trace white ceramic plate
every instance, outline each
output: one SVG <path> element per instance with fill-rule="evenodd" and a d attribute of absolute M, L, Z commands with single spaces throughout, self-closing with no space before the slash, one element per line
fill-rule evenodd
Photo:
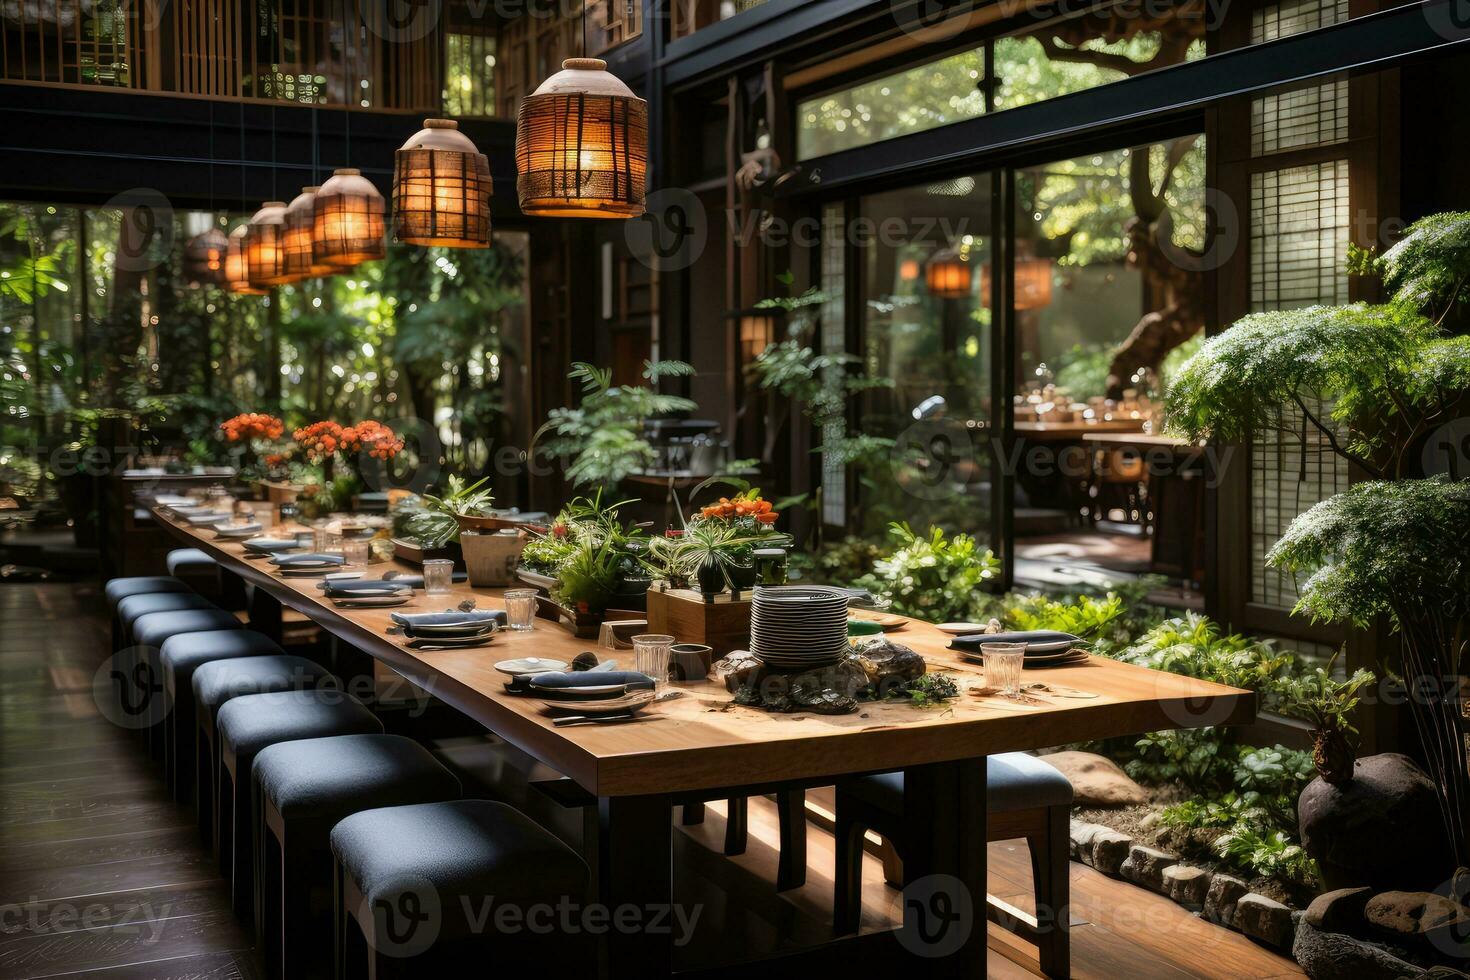
<path fill-rule="evenodd" d="M 939 624 L 935 627 L 945 633 L 952 635 L 971 635 L 984 633 L 989 624 L 982 624 L 963 622 L 948 623 Z"/>

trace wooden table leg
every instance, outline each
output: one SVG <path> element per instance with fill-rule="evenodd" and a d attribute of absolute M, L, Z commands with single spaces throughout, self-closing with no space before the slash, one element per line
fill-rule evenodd
<path fill-rule="evenodd" d="M 986 834 L 985 759 L 913 767 L 905 771 L 905 819 L 910 831 L 905 840 L 902 945 L 918 959 L 927 960 L 924 969 L 929 976 L 980 978 L 986 977 Z"/>
<path fill-rule="evenodd" d="M 673 915 L 672 804 L 668 796 L 600 797 L 596 879 L 600 904 L 609 927 L 601 943 L 600 976 L 608 978 L 664 978 L 672 975 L 672 951 L 677 918 Z M 622 915 L 641 924 L 638 928 L 618 928 L 620 909 Z M 656 928 L 643 928 L 652 923 Z"/>

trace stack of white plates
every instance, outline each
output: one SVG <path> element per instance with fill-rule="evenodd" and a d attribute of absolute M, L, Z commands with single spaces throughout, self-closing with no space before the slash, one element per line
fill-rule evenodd
<path fill-rule="evenodd" d="M 750 651 L 768 665 L 783 670 L 815 669 L 836 664 L 848 651 L 848 596 L 843 590 L 812 586 L 757 587 L 753 597 Z"/>

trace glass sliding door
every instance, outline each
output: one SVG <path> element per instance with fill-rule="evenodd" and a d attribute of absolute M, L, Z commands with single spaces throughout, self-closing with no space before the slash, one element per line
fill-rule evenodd
<path fill-rule="evenodd" d="M 931 524 L 950 534 L 965 532 L 998 552 L 991 450 L 997 399 L 993 386 L 995 324 L 992 309 L 995 180 L 989 173 L 943 179 L 863 197 L 848 233 L 857 237 L 860 290 L 860 348 L 863 371 L 885 383 L 867 392 L 861 401 L 861 431 L 893 441 L 883 479 L 860 480 L 861 507 L 854 512 L 853 529 L 871 539 L 881 537 L 890 522 L 906 522 L 922 533 Z"/>

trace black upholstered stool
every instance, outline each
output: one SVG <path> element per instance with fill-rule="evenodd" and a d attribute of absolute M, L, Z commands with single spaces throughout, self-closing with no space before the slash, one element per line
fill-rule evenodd
<path fill-rule="evenodd" d="M 217 560 L 197 548 L 183 548 L 169 551 L 165 559 L 169 574 L 186 582 L 196 591 L 211 598 L 218 598 L 221 593 L 220 565 Z"/>
<path fill-rule="evenodd" d="M 219 791 L 220 754 L 217 738 L 216 713 L 232 699 L 252 694 L 294 690 L 310 690 L 331 679 L 329 674 L 314 662 L 296 655 L 270 655 L 212 661 L 195 668 L 192 678 L 195 726 L 194 799 L 199 828 L 205 839 L 211 843 L 224 866 L 227 854 L 221 850 L 221 824 L 216 807 Z"/>
<path fill-rule="evenodd" d="M 219 608 L 208 599 L 191 591 L 166 592 L 134 594 L 120 599 L 113 611 L 120 628 L 118 635 L 119 646 L 125 646 L 133 642 L 133 626 L 140 617 L 155 612 Z"/>
<path fill-rule="evenodd" d="M 220 761 L 216 804 L 220 834 L 220 854 L 231 885 L 233 907 L 237 915 L 249 923 L 253 918 L 254 896 L 254 867 L 251 816 L 254 806 L 251 780 L 255 756 L 266 747 L 280 742 L 349 734 L 382 733 L 382 723 L 358 700 L 340 689 L 315 689 L 273 692 L 235 697 L 218 709 L 216 719 Z"/>
<path fill-rule="evenodd" d="M 584 861 L 570 848 L 516 809 L 499 802 L 467 800 L 366 810 L 344 818 L 331 832 L 331 846 L 335 861 L 338 977 L 430 976 L 435 968 L 456 971 L 448 975 L 484 974 L 488 969 L 505 976 L 553 975 L 586 976 L 594 971 L 595 949 L 583 930 L 575 935 L 522 929 L 513 935 L 495 932 L 495 907 L 516 906 L 525 914 L 529 908 L 569 902 L 578 910 L 587 897 L 589 874 Z"/>
<path fill-rule="evenodd" d="M 1039 758 L 1023 753 L 1004 753 L 986 759 L 987 841 L 1025 838 L 1031 854 L 1037 918 L 1029 923 L 1019 910 L 989 908 L 1003 925 L 1038 947 L 1040 968 L 1046 977 L 1070 977 L 1069 926 L 1069 821 L 1074 789 L 1062 773 Z M 856 930 L 860 909 L 864 828 L 877 831 L 901 858 L 908 835 L 904 820 L 904 774 L 900 772 L 853 778 L 837 784 L 834 826 L 836 857 L 834 927 L 839 934 Z M 891 879 L 899 877 L 885 860 L 885 875 Z"/>
<path fill-rule="evenodd" d="M 104 592 L 109 608 L 115 609 L 118 602 L 131 595 L 189 591 L 189 586 L 181 579 L 171 576 L 132 576 L 111 579 L 105 585 Z"/>
<path fill-rule="evenodd" d="M 146 724 L 142 728 L 152 755 L 161 760 L 163 755 L 162 722 L 164 718 L 164 700 L 160 651 L 165 641 L 172 636 L 184 633 L 243 628 L 241 623 L 233 614 L 210 604 L 200 608 L 183 608 L 166 611 L 147 612 L 133 620 L 131 626 L 132 646 L 123 652 L 135 662 L 130 668 L 138 687 L 146 689 L 136 694 L 146 707 Z M 129 598 L 122 605 L 135 601 Z"/>
<path fill-rule="evenodd" d="M 362 734 L 279 742 L 259 751 L 253 765 L 255 815 L 252 820 L 256 861 L 255 917 L 268 975 L 294 978 L 331 971 L 331 955 L 312 956 L 330 949 L 320 938 L 330 934 L 333 881 L 329 837 L 333 826 L 344 817 L 364 809 L 459 799 L 461 783 L 422 746 L 411 739 L 396 735 Z"/>
<path fill-rule="evenodd" d="M 211 661 L 285 654 L 278 644 L 261 634 L 246 629 L 225 629 L 175 634 L 164 641 L 160 654 L 164 703 L 163 740 L 165 776 L 176 801 L 185 802 L 192 798 L 194 785 L 196 725 L 192 679 L 195 669 Z"/>
<path fill-rule="evenodd" d="M 189 592 L 189 586 L 181 580 L 170 576 L 132 576 L 112 579 L 105 584 L 104 594 L 111 615 L 112 647 L 115 651 L 126 645 L 125 634 L 121 631 L 115 608 L 121 600 L 134 595 Z"/>

